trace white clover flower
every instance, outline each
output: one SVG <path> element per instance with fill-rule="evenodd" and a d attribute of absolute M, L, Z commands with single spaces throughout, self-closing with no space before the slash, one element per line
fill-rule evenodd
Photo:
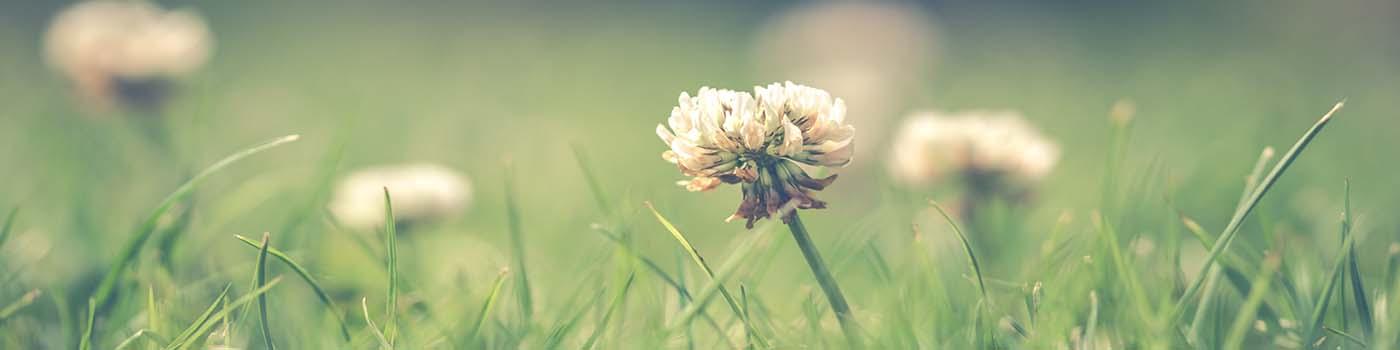
<path fill-rule="evenodd" d="M 655 131 L 671 149 L 663 153 L 663 158 L 677 165 L 683 174 L 694 178 L 681 184 L 691 191 L 707 191 L 723 183 L 742 183 L 743 201 L 731 219 L 743 217 L 750 228 L 756 220 L 770 216 L 790 201 L 801 209 L 825 208 L 825 203 L 812 197 L 810 191 L 821 190 L 835 180 L 835 175 L 821 179 L 812 179 L 798 163 L 811 166 L 842 167 L 850 162 L 853 149 L 854 127 L 845 124 L 846 104 L 822 90 L 787 82 L 755 88 L 755 94 L 702 87 L 694 97 L 683 92 L 668 121 L 670 128 L 659 124 Z"/>
<path fill-rule="evenodd" d="M 395 219 L 400 224 L 413 224 L 434 222 L 461 213 L 469 204 L 473 192 L 468 181 L 463 175 L 441 165 L 424 163 L 366 168 L 355 172 L 341 180 L 329 205 L 329 210 L 342 223 L 350 227 L 362 230 L 372 230 L 383 226 L 385 212 L 383 191 L 386 187 L 391 195 Z"/>
<path fill-rule="evenodd" d="M 893 142 L 890 170 L 894 178 L 905 185 L 917 187 L 948 180 L 967 181 L 971 187 L 990 186 L 995 188 L 972 188 L 972 190 L 1007 190 L 1017 193 L 1037 183 L 1052 170 L 1059 158 L 1059 146 L 1044 136 L 1014 111 L 968 111 L 954 114 L 931 112 L 917 113 L 907 119 Z"/>
<path fill-rule="evenodd" d="M 159 99 L 167 80 L 188 74 L 202 66 L 208 59 L 211 49 L 211 38 L 204 19 L 194 12 L 181 10 L 167 11 L 147 2 L 98 0 L 81 2 L 68 8 L 55 17 L 48 30 L 45 40 L 46 58 L 50 66 L 67 76 L 83 96 L 99 104 L 109 104 L 119 99 Z M 143 104 L 149 101 L 134 101 Z"/>

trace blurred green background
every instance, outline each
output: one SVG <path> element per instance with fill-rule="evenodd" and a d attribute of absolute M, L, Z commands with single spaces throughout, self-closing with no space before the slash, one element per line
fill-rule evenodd
<path fill-rule="evenodd" d="M 669 113 L 678 93 L 708 86 L 742 89 L 779 80 L 811 81 L 765 68 L 764 56 L 792 54 L 763 48 L 760 32 L 783 13 L 809 5 L 797 2 L 311 1 L 161 1 L 165 7 L 197 9 L 208 20 L 215 42 L 211 61 L 182 83 L 162 121 L 171 132 L 174 154 L 164 154 L 130 120 L 155 117 L 132 112 L 94 116 L 75 105 L 66 81 L 44 65 L 42 36 L 51 18 L 67 2 L 9 0 L 0 11 L 0 209 L 23 208 L 17 231 L 40 233 L 51 240 L 36 284 L 81 285 L 105 269 L 132 226 L 192 170 L 257 141 L 286 134 L 302 134 L 303 140 L 234 165 L 200 188 L 193 223 L 177 252 L 181 261 L 247 263 L 251 252 L 228 237 L 276 230 L 315 204 L 319 168 L 342 143 L 341 173 L 371 165 L 424 161 L 445 164 L 469 176 L 475 192 L 468 211 L 418 238 L 452 256 L 456 245 L 481 243 L 507 248 L 503 187 L 507 162 L 513 164 L 532 274 L 544 304 L 564 303 L 554 290 L 574 289 L 588 262 L 613 246 L 587 230 L 605 214 L 593 203 L 574 155 L 575 146 L 588 156 L 604 187 L 634 224 L 639 247 L 667 261 L 678 254 L 672 239 L 642 210 L 650 200 L 705 250 L 722 256 L 743 225 L 721 222 L 739 202 L 735 187 L 694 195 L 672 185 L 681 176 L 658 156 L 665 148 L 652 131 Z M 927 45 L 933 54 L 904 75 L 915 83 L 891 90 L 882 113 L 849 116 L 856 128 L 877 131 L 855 140 L 861 150 L 847 175 L 821 195 L 831 208 L 803 213 L 819 244 L 831 244 L 889 197 L 884 178 L 888 136 L 907 112 L 928 109 L 1011 108 L 1022 112 L 1062 147 L 1063 159 L 1042 186 L 1025 233 L 1043 234 L 1062 211 L 1081 218 L 1100 204 L 1100 185 L 1110 138 L 1109 107 L 1121 98 L 1133 101 L 1137 109 L 1126 157 L 1129 178 L 1160 170 L 1155 186 L 1170 182 L 1176 207 L 1217 231 L 1227 221 L 1245 174 L 1264 145 L 1284 149 L 1336 101 L 1347 99 L 1347 106 L 1267 200 L 1272 217 L 1299 233 L 1325 227 L 1317 242 L 1334 242 L 1343 179 L 1351 179 L 1365 253 L 1380 254 L 1400 224 L 1386 213 L 1400 207 L 1396 130 L 1400 132 L 1400 3 L 1386 0 L 1311 1 L 1287 0 L 1132 2 L 1084 1 L 941 1 L 899 4 L 925 18 L 935 34 L 905 45 Z M 361 255 L 313 217 L 294 236 L 271 232 L 290 251 L 320 251 L 311 265 L 331 284 L 373 283 L 382 278 Z M 780 280 L 811 285 L 795 250 L 780 241 Z M 907 224 L 892 223 L 874 235 L 892 243 L 906 236 Z M 859 269 L 837 274 L 849 285 L 871 278 Z M 766 283 L 763 292 L 780 295 L 789 283 Z M 857 305 L 867 298 L 859 286 L 848 292 Z M 940 191 L 909 191 L 915 199 Z M 404 252 L 431 262 L 434 254 Z M 844 30 L 834 21 L 826 30 Z"/>

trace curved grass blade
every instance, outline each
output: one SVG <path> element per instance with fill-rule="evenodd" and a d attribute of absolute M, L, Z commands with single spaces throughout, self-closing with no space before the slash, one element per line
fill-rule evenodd
<path fill-rule="evenodd" d="M 90 298 L 88 302 L 87 316 L 83 332 L 79 344 L 79 350 L 87 350 L 91 349 L 92 335 L 95 321 L 96 305 L 96 301 Z"/>
<path fill-rule="evenodd" d="M 299 139 L 300 135 L 289 135 L 270 140 L 245 149 L 219 160 L 194 176 L 162 200 L 158 206 L 143 220 L 119 254 L 102 279 L 92 296 L 98 306 L 105 305 L 115 290 L 117 281 L 122 273 L 135 259 L 144 244 L 154 232 L 160 218 L 177 203 L 191 194 L 194 188 L 214 173 L 236 162 L 253 155 L 267 150 Z"/>
<path fill-rule="evenodd" d="M 968 239 L 952 217 L 935 201 L 929 200 L 930 205 L 944 218 L 953 229 L 970 261 L 970 264 L 976 277 L 979 289 L 983 302 L 990 306 L 991 302 L 986 286 L 979 262 Z"/>
<path fill-rule="evenodd" d="M 380 344 L 381 348 L 386 349 L 392 349 L 394 348 L 379 328 L 373 321 L 369 313 L 367 302 L 367 298 L 362 298 L 362 307 L 363 315 L 367 325 L 371 330 L 373 334 Z"/>
<path fill-rule="evenodd" d="M 346 322 L 341 314 L 341 309 L 337 306 L 329 295 L 310 273 L 308 270 L 293 260 L 289 255 L 274 248 L 268 247 L 267 250 L 270 255 L 277 258 L 289 267 L 310 286 L 320 301 L 331 313 L 339 324 L 342 336 L 346 342 L 352 341 Z M 243 236 L 235 235 L 235 238 L 256 249 L 260 247 L 259 243 Z"/>
<path fill-rule="evenodd" d="M 1284 155 L 1271 171 L 1252 191 L 1246 201 L 1240 203 L 1226 227 L 1214 243 L 1203 264 L 1202 269 L 1178 300 L 1170 315 L 1169 319 L 1173 324 L 1183 314 L 1188 302 L 1194 298 L 1207 278 L 1208 272 L 1231 243 L 1245 220 L 1280 177 L 1302 153 L 1313 140 L 1331 120 L 1334 113 L 1340 109 L 1344 103 L 1339 102 L 1313 125 Z"/>
<path fill-rule="evenodd" d="M 253 290 L 238 299 L 228 303 L 217 312 L 204 319 L 206 321 L 220 319 L 226 319 L 230 313 L 254 301 L 259 297 L 281 282 L 281 277 L 273 278 L 273 279 L 263 286 Z M 198 322 L 192 331 L 187 331 L 190 336 L 184 338 L 183 341 L 175 342 L 167 349 L 188 349 L 214 326 L 214 322 Z M 225 296 L 219 301 L 226 300 L 226 294 Z M 214 304 L 216 307 L 219 303 Z"/>
<path fill-rule="evenodd" d="M 509 271 L 508 269 L 502 269 L 494 281 L 490 293 L 480 309 L 478 318 L 474 322 L 470 329 L 468 340 L 469 344 L 473 344 L 480 335 L 480 331 L 484 323 L 488 318 L 497 300 Z"/>
<path fill-rule="evenodd" d="M 1279 267 L 1281 263 L 1280 257 L 1276 255 L 1266 257 L 1261 270 L 1253 280 L 1250 292 L 1246 297 L 1243 305 L 1237 313 L 1236 317 L 1229 329 L 1223 348 L 1228 349 L 1239 349 L 1244 341 L 1250 325 L 1257 319 L 1258 312 L 1271 285 L 1270 281 L 1274 273 Z"/>
<path fill-rule="evenodd" d="M 188 327 L 179 334 L 167 345 L 167 349 L 174 348 L 179 344 L 184 343 L 188 337 L 195 337 L 198 329 L 211 320 L 213 315 L 227 298 L 227 294 L 232 285 L 226 285 L 221 292 L 204 312 Z"/>
<path fill-rule="evenodd" d="M 274 350 L 277 348 L 271 332 L 271 328 L 267 308 L 267 295 L 264 293 L 259 295 L 257 299 L 260 317 L 260 326 L 264 341 L 265 346 L 269 349 Z M 264 233 L 260 244 L 260 248 L 255 269 L 257 287 L 261 288 L 266 285 L 267 279 L 266 270 L 268 251 L 270 244 L 270 233 Z"/>
<path fill-rule="evenodd" d="M 598 321 L 598 325 L 586 341 L 580 348 L 584 350 L 592 349 L 594 345 L 604 332 L 612 317 L 625 299 L 635 278 L 635 273 L 628 276 L 625 282 L 620 290 L 615 293 L 602 318 Z"/>
<path fill-rule="evenodd" d="M 687 306 L 686 310 L 679 319 L 681 325 L 687 323 L 706 305 L 709 296 L 716 291 L 720 293 L 735 315 L 742 321 L 749 332 L 754 333 L 755 340 L 761 344 L 765 343 L 761 337 L 757 335 L 757 331 L 733 296 L 723 285 L 724 277 L 737 268 L 734 263 L 744 258 L 760 236 L 756 235 L 746 244 L 731 252 L 731 257 L 719 273 L 712 269 L 703 257 L 676 227 L 660 213 L 650 202 L 644 203 L 657 219 L 683 247 L 692 259 L 711 280 L 710 284 L 699 293 L 695 302 Z M 765 229 L 758 232 L 766 232 Z"/>
<path fill-rule="evenodd" d="M 659 264 L 643 255 L 636 247 L 625 241 L 617 235 L 612 233 L 601 227 L 596 227 L 593 231 L 598 233 L 621 247 L 624 253 L 638 260 L 649 270 L 659 277 L 667 284 L 676 290 L 683 302 L 693 302 L 694 298 L 685 286 L 683 286 L 679 279 L 673 277 L 662 269 Z M 724 334 L 723 328 L 709 315 L 707 311 L 701 310 L 699 316 L 703 319 L 719 334 Z"/>

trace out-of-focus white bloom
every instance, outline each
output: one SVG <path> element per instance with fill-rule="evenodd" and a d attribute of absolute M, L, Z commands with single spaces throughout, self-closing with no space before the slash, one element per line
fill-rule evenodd
<path fill-rule="evenodd" d="M 668 120 L 670 130 L 664 124 L 656 127 L 657 134 L 669 147 L 662 157 L 677 165 L 683 174 L 694 178 L 680 183 L 690 191 L 707 191 L 723 183 L 743 183 L 743 201 L 733 218 L 745 218 L 749 227 L 758 219 L 769 217 L 790 201 L 802 209 L 823 208 L 825 203 L 810 196 L 810 191 L 823 189 L 835 179 L 835 175 L 821 179 L 812 179 L 798 163 L 810 166 L 840 167 L 850 163 L 853 148 L 854 127 L 845 124 L 846 104 L 822 90 L 788 82 L 755 88 L 755 94 L 704 87 L 693 97 L 683 91 Z"/>
<path fill-rule="evenodd" d="M 383 226 L 385 211 L 383 190 L 387 188 L 391 195 L 395 219 L 401 223 L 423 223 L 436 221 L 462 212 L 470 202 L 472 190 L 468 181 L 463 175 L 441 165 L 424 163 L 366 168 L 355 172 L 341 180 L 330 203 L 330 211 L 344 225 L 363 230 L 371 230 Z"/>
<path fill-rule="evenodd" d="M 893 177 L 907 186 L 926 186 L 939 181 L 956 180 L 969 181 L 978 186 L 1009 186 L 1011 190 L 1018 190 L 1036 183 L 1051 171 L 1059 158 L 1060 152 L 1058 145 L 1046 138 L 1014 111 L 968 111 L 954 114 L 931 112 L 917 113 L 907 119 L 894 140 L 890 168 Z"/>
<path fill-rule="evenodd" d="M 933 21 L 922 9 L 912 5 L 886 2 L 849 2 L 827 1 L 798 6 L 771 19 L 759 32 L 751 50 L 760 76 L 788 79 L 797 78 L 815 86 L 820 86 L 846 99 L 862 126 L 861 137 L 878 134 L 877 121 L 886 120 L 902 109 L 907 100 L 920 84 L 928 80 L 937 55 L 937 32 Z"/>
<path fill-rule="evenodd" d="M 118 91 L 127 86 L 152 84 L 187 74 L 201 67 L 208 59 L 211 49 L 211 40 L 208 29 L 202 17 L 192 11 L 180 10 L 167 11 L 147 2 L 99 0 L 79 3 L 68 8 L 55 17 L 46 34 L 46 59 L 51 66 L 71 79 L 84 97 L 95 99 L 94 103 L 109 103 L 127 91 Z"/>

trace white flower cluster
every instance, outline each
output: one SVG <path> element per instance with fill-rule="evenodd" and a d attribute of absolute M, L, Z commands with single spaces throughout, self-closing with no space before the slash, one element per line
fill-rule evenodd
<path fill-rule="evenodd" d="M 657 125 L 656 132 L 670 148 L 662 157 L 677 165 L 683 174 L 694 178 L 681 183 L 690 191 L 712 190 L 721 183 L 743 183 L 744 200 L 734 218 L 745 218 L 750 226 L 754 221 L 771 215 L 788 202 L 795 201 L 798 208 L 823 208 L 825 203 L 811 197 L 809 191 L 822 189 L 836 178 L 812 179 L 797 163 L 815 166 L 840 167 L 850 163 L 853 148 L 854 127 L 845 124 L 846 107 L 844 102 L 822 90 L 788 82 L 755 88 L 753 93 L 703 87 L 693 97 L 683 91 L 668 120 L 670 130 L 664 125 Z"/>
<path fill-rule="evenodd" d="M 434 164 L 409 164 L 366 168 L 355 172 L 341 180 L 329 205 L 329 210 L 344 225 L 361 230 L 372 230 L 383 226 L 385 213 L 384 198 L 384 188 L 390 192 L 396 221 L 401 224 L 429 223 L 461 213 L 470 202 L 472 190 L 466 178 L 453 170 Z"/>
<path fill-rule="evenodd" d="M 977 181 L 981 184 L 1008 187 L 1002 189 L 1018 190 L 1037 183 L 1052 170 L 1060 155 L 1059 147 L 1039 132 L 1017 112 L 1004 110 L 977 110 L 950 114 L 931 112 L 917 113 L 907 119 L 894 140 L 890 164 L 893 177 L 907 186 L 926 186 L 936 182 L 952 180 Z M 964 177 L 979 177 L 970 180 Z"/>
<path fill-rule="evenodd" d="M 166 11 L 148 2 L 100 0 L 81 2 L 65 10 L 55 17 L 48 30 L 45 41 L 48 64 L 71 79 L 85 98 L 110 99 L 121 82 L 161 80 L 181 76 L 200 68 L 208 59 L 211 49 L 211 38 L 204 19 L 194 12 L 181 10 Z"/>

